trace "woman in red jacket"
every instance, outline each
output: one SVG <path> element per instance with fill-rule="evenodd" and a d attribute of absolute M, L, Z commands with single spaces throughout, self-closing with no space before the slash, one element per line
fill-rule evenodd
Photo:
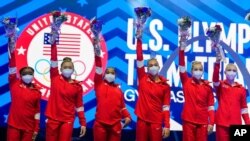
<path fill-rule="evenodd" d="M 19 71 L 21 79 L 20 81 L 17 77 L 16 70 L 17 72 L 15 57 L 15 52 L 11 52 L 11 56 L 9 59 L 9 80 L 11 99 L 11 104 L 8 118 L 7 141 L 30 141 L 35 140 L 39 130 L 40 112 L 40 102 L 41 96 L 40 87 L 33 83 L 32 82 L 34 75 L 34 69 L 30 67 L 24 67 Z"/>
<path fill-rule="evenodd" d="M 120 141 L 121 137 L 121 131 L 123 127 L 130 123 L 131 120 L 130 115 L 126 108 L 122 92 L 119 85 L 114 82 L 115 81 L 116 73 L 114 68 L 107 68 L 104 74 L 103 75 L 101 57 L 97 55 L 95 55 L 95 59 L 96 71 L 94 79 L 95 85 L 95 91 L 97 102 L 96 117 L 93 129 L 94 135 L 94 141 Z M 124 117 L 124 125 L 121 124 L 121 121 Z"/>
<path fill-rule="evenodd" d="M 73 125 L 75 117 L 75 113 L 77 111 L 81 127 L 80 137 L 84 136 L 86 129 L 86 122 L 84 114 L 84 109 L 82 99 L 82 95 L 83 91 L 80 82 L 77 81 L 71 78 L 74 70 L 74 65 L 70 58 L 66 57 L 64 58 L 60 69 L 63 74 L 59 74 L 58 68 L 57 51 L 56 43 L 54 43 L 51 48 L 51 66 L 50 70 L 51 86 L 51 93 L 48 102 L 47 108 L 45 113 L 47 117 L 46 130 L 46 141 L 71 141 L 71 138 L 73 129 Z"/>
<path fill-rule="evenodd" d="M 217 57 L 217 60 L 214 67 L 213 79 L 214 87 L 216 91 L 216 96 L 218 100 L 218 109 L 216 112 L 215 118 L 216 124 L 216 140 L 219 141 L 229 141 L 229 126 L 233 124 L 237 124 L 238 125 L 242 124 L 241 116 L 244 120 L 246 124 L 250 124 L 250 123 L 247 104 L 246 99 L 246 91 L 244 87 L 240 84 L 234 81 L 235 78 L 237 74 L 237 67 L 233 64 L 228 64 L 226 67 L 225 72 L 226 78 L 224 81 L 220 81 L 219 78 L 220 62 L 220 58 Z"/>
<path fill-rule="evenodd" d="M 136 50 L 137 54 L 137 73 L 139 84 L 138 89 L 139 95 L 138 100 L 136 104 L 135 113 L 138 118 L 136 128 L 136 141 L 159 141 L 169 136 L 170 132 L 170 111 L 169 113 L 170 105 L 170 87 L 167 83 L 166 79 L 158 74 L 160 68 L 158 62 L 155 58 L 148 60 L 147 65 L 148 73 L 145 72 L 143 56 L 142 47 L 142 43 L 141 38 L 137 36 L 137 46 Z M 162 123 L 164 123 L 164 127 L 162 129 Z"/>
<path fill-rule="evenodd" d="M 181 82 L 182 84 L 185 101 L 182 113 L 183 127 L 183 141 L 207 141 L 208 136 L 207 138 L 208 133 L 211 133 L 213 129 L 214 119 L 214 98 L 211 86 L 210 86 L 208 81 L 201 79 L 201 78 L 203 74 L 203 67 L 200 61 L 193 61 L 192 66 L 191 70 L 192 72 L 192 76 L 193 77 L 189 78 L 185 69 L 184 51 L 185 47 L 186 46 L 181 46 L 179 52 L 179 67 Z M 186 45 L 183 43 L 181 43 L 181 45 Z"/>

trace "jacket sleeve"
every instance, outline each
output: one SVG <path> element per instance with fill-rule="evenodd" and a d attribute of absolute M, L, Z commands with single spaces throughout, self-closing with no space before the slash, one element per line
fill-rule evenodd
<path fill-rule="evenodd" d="M 57 50 L 57 46 L 55 41 L 51 46 L 51 64 L 50 71 L 50 75 L 51 81 L 53 77 L 54 79 L 54 77 L 59 75 L 58 67 L 58 63 Z"/>
<path fill-rule="evenodd" d="M 247 103 L 246 98 L 246 90 L 244 89 L 242 93 L 241 100 L 241 111 L 242 117 L 246 125 L 247 123 L 249 126 L 250 122 L 249 116 Z"/>
<path fill-rule="evenodd" d="M 188 77 L 185 66 L 185 60 L 184 56 L 185 58 L 184 50 L 181 50 L 180 48 L 179 53 L 179 71 L 180 77 L 182 84 L 186 83 L 188 79 Z"/>
<path fill-rule="evenodd" d="M 131 118 L 130 114 L 127 109 L 125 103 L 124 96 L 123 98 L 123 93 L 121 92 L 122 93 L 121 100 L 121 113 L 123 118 L 127 118 L 125 117 Z"/>
<path fill-rule="evenodd" d="M 18 81 L 17 74 L 16 59 L 15 51 L 14 50 L 11 54 L 10 52 L 9 63 L 9 76 L 8 76 L 10 87 L 16 82 Z M 9 41 L 10 43 L 10 38 Z"/>
<path fill-rule="evenodd" d="M 102 78 L 103 72 L 102 68 L 102 64 L 101 57 L 99 56 L 95 56 L 95 64 L 96 70 L 94 78 L 95 88 L 103 81 Z"/>
<path fill-rule="evenodd" d="M 220 63 L 215 63 L 214 65 L 213 80 L 213 85 L 215 89 L 217 97 L 218 98 L 219 98 L 220 88 L 219 90 L 220 85 L 219 74 L 220 67 Z"/>
<path fill-rule="evenodd" d="M 137 73 L 139 80 L 143 78 L 145 75 L 146 74 L 144 64 L 143 54 L 142 47 L 142 43 L 141 39 L 138 38 L 137 41 L 136 46 L 137 62 Z"/>
<path fill-rule="evenodd" d="M 163 108 L 162 106 L 163 112 L 163 118 L 164 118 L 163 120 L 165 129 L 166 128 L 170 128 L 170 100 L 171 102 L 170 95 L 170 89 L 169 84 L 165 92 L 163 103 Z"/>
<path fill-rule="evenodd" d="M 81 86 L 79 86 L 79 90 L 78 91 L 75 105 L 77 114 L 78 114 L 79 121 L 81 126 L 86 126 L 86 120 L 84 112 L 84 108 L 82 99 L 82 95 L 83 91 Z"/>
<path fill-rule="evenodd" d="M 214 125 L 215 119 L 215 114 L 214 101 L 214 97 L 213 92 L 211 87 L 209 85 L 208 103 L 208 108 L 209 122 L 210 125 Z"/>
<path fill-rule="evenodd" d="M 35 121 L 34 132 L 39 132 L 40 126 L 40 105 L 41 95 L 40 95 L 36 102 L 36 113 L 34 117 Z"/>

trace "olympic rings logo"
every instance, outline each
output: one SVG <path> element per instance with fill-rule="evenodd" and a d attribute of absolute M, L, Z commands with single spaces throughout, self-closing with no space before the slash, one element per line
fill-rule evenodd
<path fill-rule="evenodd" d="M 37 73 L 38 75 L 42 75 L 42 77 L 46 82 L 50 82 L 49 74 L 50 70 L 51 62 L 49 60 L 45 59 L 38 59 L 40 60 L 36 61 L 34 68 L 36 74 Z M 81 76 L 85 73 L 86 69 L 86 66 L 84 62 L 80 60 L 74 60 L 73 63 L 75 67 L 74 74 L 73 72 L 74 79 L 75 79 L 80 76 Z M 58 60 L 58 63 L 59 65 L 62 61 L 63 60 Z M 78 69 L 80 68 L 81 70 Z"/>

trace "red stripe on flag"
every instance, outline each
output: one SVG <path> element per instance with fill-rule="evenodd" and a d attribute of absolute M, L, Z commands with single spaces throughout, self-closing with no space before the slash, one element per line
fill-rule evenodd
<path fill-rule="evenodd" d="M 79 48 L 67 47 L 61 47 L 63 46 L 59 47 L 61 46 L 57 47 L 58 50 L 63 49 L 67 49 L 76 50 L 80 50 L 80 46 Z M 49 47 L 45 46 L 44 49 L 51 49 L 51 47 Z"/>
<path fill-rule="evenodd" d="M 59 35 L 76 35 L 80 36 L 82 34 L 78 34 L 68 33 L 62 33 Z"/>
<path fill-rule="evenodd" d="M 59 44 L 57 45 L 61 45 L 72 46 L 81 46 L 78 44 Z"/>
<path fill-rule="evenodd" d="M 80 51 L 63 51 L 59 50 L 56 52 L 61 52 L 74 53 L 80 53 Z M 45 52 L 50 52 L 50 50 L 42 50 Z"/>
<path fill-rule="evenodd" d="M 75 57 L 79 57 L 79 55 L 67 54 L 58 54 L 58 56 L 64 56 L 65 57 L 70 56 Z M 47 53 L 43 53 L 43 55 L 47 56 L 51 56 L 51 54 Z"/>
<path fill-rule="evenodd" d="M 80 43 L 80 41 L 68 40 L 59 40 L 59 42 L 67 42 Z"/>
<path fill-rule="evenodd" d="M 60 37 L 58 38 L 65 39 L 81 39 L 78 37 L 70 37 L 66 36 L 68 37 Z"/>

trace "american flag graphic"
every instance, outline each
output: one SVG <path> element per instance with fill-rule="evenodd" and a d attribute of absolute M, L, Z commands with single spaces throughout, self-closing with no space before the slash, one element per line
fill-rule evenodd
<path fill-rule="evenodd" d="M 59 39 L 57 39 L 57 48 L 58 56 L 67 57 L 65 56 L 72 57 L 79 57 L 80 55 L 80 45 L 81 41 L 80 34 L 65 33 L 61 33 L 59 36 Z M 44 38 L 43 51 L 43 55 L 48 56 L 52 55 L 51 54 L 50 34 L 51 33 L 44 33 Z"/>

